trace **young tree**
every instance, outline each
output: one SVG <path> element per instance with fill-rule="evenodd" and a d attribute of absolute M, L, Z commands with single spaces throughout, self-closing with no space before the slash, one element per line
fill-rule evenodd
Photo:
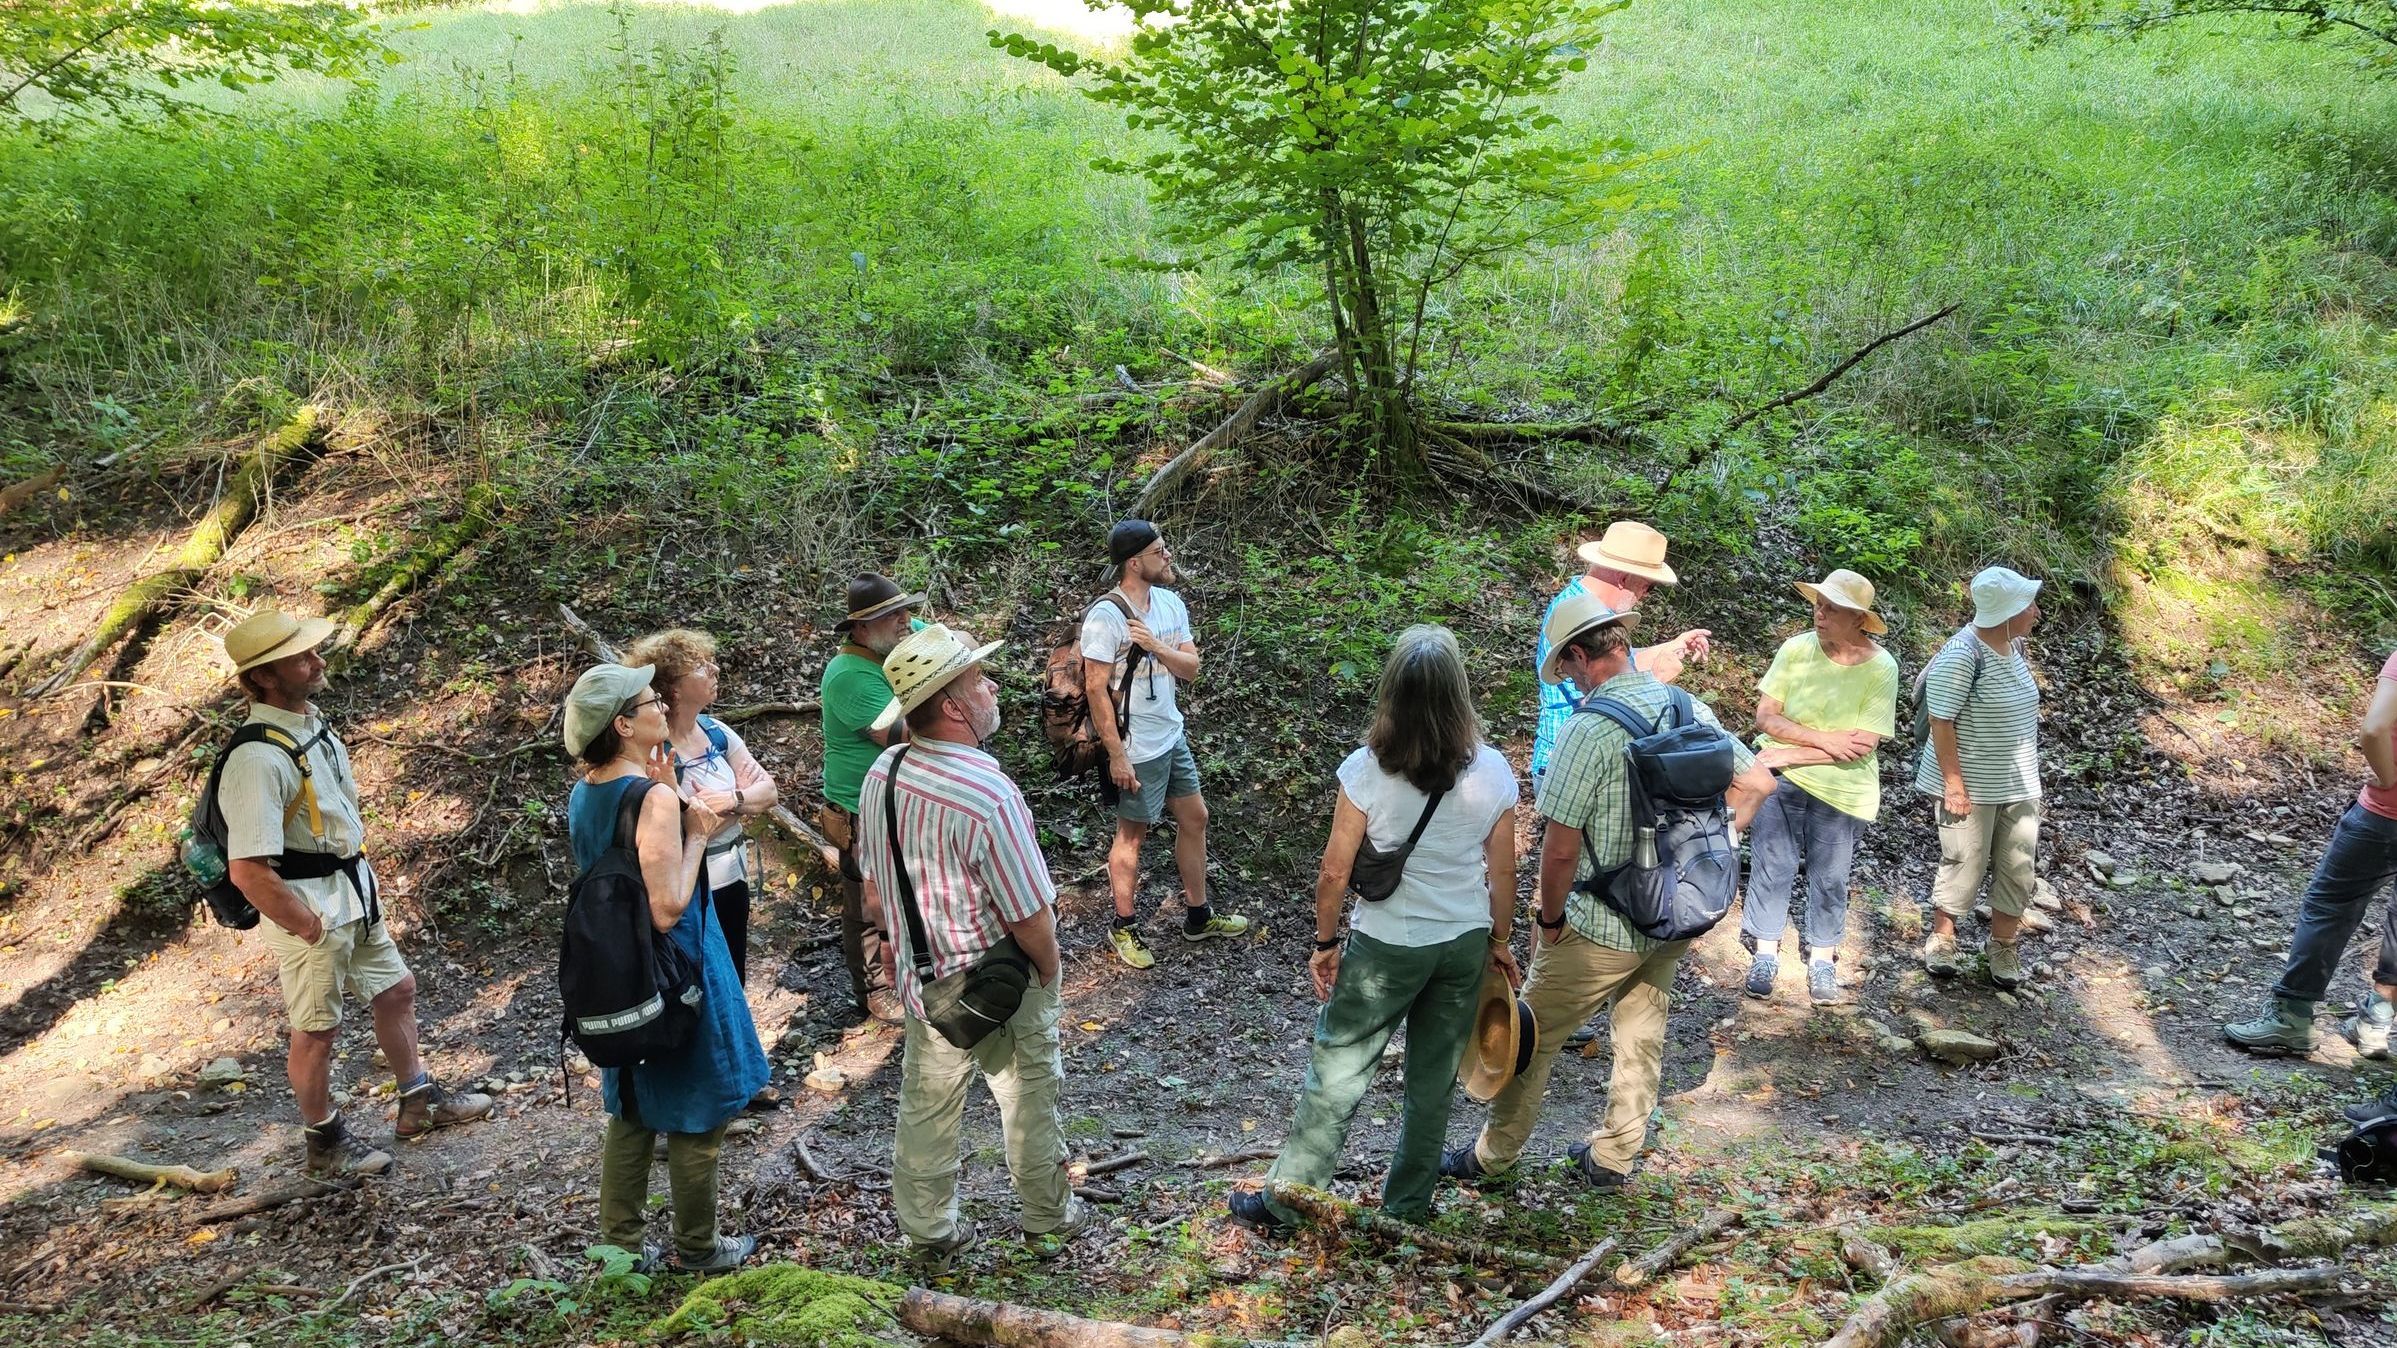
<path fill-rule="evenodd" d="M 370 57 L 398 58 L 378 42 L 362 8 L 322 0 L 0 0 L 0 124 L 36 116 L 23 95 L 39 92 L 62 117 L 84 117 L 146 111 L 176 115 L 189 109 L 172 91 L 187 83 L 212 82 L 236 89 L 267 81 L 292 68 L 336 75 L 355 74 Z"/>
<path fill-rule="evenodd" d="M 2281 36 L 2303 40 L 2324 39 L 2342 43 L 2357 50 L 2367 65 L 2382 77 L 2397 75 L 2397 0 L 2203 0 L 2040 0 L 2034 13 L 2050 35 L 2095 32 L 2135 38 L 2162 26 L 2191 18 L 2228 15 L 2253 15 L 2277 20 Z"/>
<path fill-rule="evenodd" d="M 1124 110 L 1128 127 L 1169 132 L 1165 145 L 1145 155 L 1099 160 L 1101 169 L 1144 174 L 1164 208 L 1166 240 L 1199 252 L 1224 251 L 1256 269 L 1302 268 L 1320 278 L 1340 369 L 1369 440 L 1404 474 L 1424 470 L 1427 434 L 1418 399 L 1430 297 L 1465 270 L 1603 218 L 1630 200 L 1620 177 L 1635 163 L 1623 142 L 1566 140 L 1541 103 L 1600 40 L 1600 22 L 1628 0 L 1125 0 L 1139 22 L 1122 59 L 1086 56 L 1016 34 L 991 32 L 992 44 L 1079 80 L 1089 97 Z"/>

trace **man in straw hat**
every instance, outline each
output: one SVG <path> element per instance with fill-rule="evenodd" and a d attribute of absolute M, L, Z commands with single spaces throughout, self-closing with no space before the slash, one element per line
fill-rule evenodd
<path fill-rule="evenodd" d="M 327 1177 L 380 1173 L 391 1166 L 392 1156 L 351 1133 L 331 1101 L 331 1059 L 347 988 L 370 1006 L 375 1036 L 398 1081 L 397 1136 L 404 1141 L 449 1124 L 487 1117 L 494 1102 L 485 1094 L 448 1095 L 428 1074 L 419 1055 L 414 979 L 387 930 L 379 902 L 379 886 L 362 852 L 365 828 L 347 750 L 310 700 L 325 687 L 327 667 L 317 648 L 336 630 L 326 619 L 298 619 L 268 608 L 227 630 L 223 648 L 251 708 L 245 724 L 263 726 L 277 735 L 236 745 L 224 764 L 216 797 L 225 821 L 228 876 L 265 920 L 258 929 L 278 959 L 280 985 L 290 1024 L 287 1071 L 303 1121 L 308 1172 Z"/>
<path fill-rule="evenodd" d="M 1839 569 L 1815 583 L 1798 582 L 1794 588 L 1813 605 L 1813 628 L 1785 641 L 1761 681 L 1757 714 L 1759 762 L 1779 772 L 1785 786 L 1762 803 L 1752 835 L 1752 868 L 1742 905 L 1741 939 L 1753 957 L 1745 991 L 1759 999 L 1772 995 L 1791 891 L 1802 862 L 1807 876 L 1801 943 L 1811 1001 L 1822 1005 L 1838 1001 L 1835 960 L 1844 934 L 1850 867 L 1862 829 L 1877 817 L 1880 798 L 1878 743 L 1894 733 L 1900 674 L 1894 658 L 1871 638 L 1887 631 L 1874 609 L 1873 584 L 1854 571 Z"/>
<path fill-rule="evenodd" d="M 1547 608 L 1535 650 L 1535 669 L 1545 664 L 1549 655 L 1548 622 L 1566 600 L 1586 593 L 1616 612 L 1632 612 L 1655 585 L 1677 585 L 1677 574 L 1666 561 L 1668 539 L 1653 527 L 1634 521 L 1611 522 L 1599 539 L 1582 542 L 1575 552 L 1587 570 L 1567 583 Z M 1685 662 L 1704 660 L 1709 650 L 1710 631 L 1695 628 L 1657 645 L 1632 651 L 1632 666 L 1667 684 L 1676 683 Z M 1547 768 L 1557 737 L 1584 690 L 1569 684 L 1544 685 L 1530 768 L 1535 790 Z"/>
<path fill-rule="evenodd" d="M 843 896 L 842 945 L 859 1009 L 876 1019 L 895 1023 L 901 1018 L 880 936 L 879 898 L 865 882 L 857 860 L 855 833 L 860 786 L 881 751 L 906 737 L 903 723 L 877 728 L 876 722 L 891 702 L 891 688 L 881 662 L 911 632 L 925 625 L 911 613 L 926 602 L 924 593 L 908 593 L 887 576 L 869 572 L 849 581 L 845 616 L 833 626 L 843 643 L 823 672 L 819 691 L 823 734 L 823 791 L 827 804 L 818 824 L 837 849 Z"/>
<path fill-rule="evenodd" d="M 1534 959 L 1521 995 L 1538 1027 L 1575 1025 L 1611 1003 L 1613 1064 L 1604 1123 L 1569 1153 L 1579 1173 L 1591 1185 L 1607 1189 L 1627 1182 L 1659 1088 L 1672 980 L 1688 941 L 1658 942 L 1637 931 L 1592 891 L 1635 854 L 1626 731 L 1606 715 L 1592 712 L 1569 717 L 1536 800 L 1546 825 L 1540 851 Z M 1617 611 L 1587 593 L 1566 598 L 1549 616 L 1540 678 L 1551 686 L 1567 680 L 1629 706 L 1653 723 L 1671 698 L 1663 682 L 1631 666 L 1635 611 Z M 1543 1032 L 1524 1070 L 1499 1091 L 1478 1140 L 1444 1158 L 1443 1174 L 1470 1181 L 1513 1166 L 1537 1122 L 1560 1043 Z M 1727 795 L 1735 826 L 1743 828 L 1773 787 L 1773 778 L 1744 746 L 1733 745 L 1737 773 Z M 1705 703 L 1692 700 L 1693 715 L 1705 725 L 1721 727 Z"/>
<path fill-rule="evenodd" d="M 996 691 L 981 664 L 1004 643 L 975 646 L 966 636 L 934 623 L 901 639 L 884 663 L 895 696 L 879 722 L 890 727 L 904 719 L 911 742 L 886 751 L 867 775 L 859 796 L 859 858 L 866 877 L 884 897 L 885 939 L 897 954 L 897 988 L 906 1016 L 893 1171 L 893 1201 L 899 1227 L 916 1246 L 944 1264 L 977 1242 L 976 1228 L 958 1212 L 959 1133 L 969 1082 L 979 1072 L 1000 1107 L 1007 1161 L 1027 1234 L 1061 1243 L 1087 1223 L 1088 1211 L 1070 1192 L 1058 1103 L 1061 1085 L 1059 956 L 1054 919 L 1055 890 L 1026 800 L 995 759 L 981 748 L 1001 723 Z M 929 1025 L 908 929 L 907 892 L 921 913 L 935 980 L 968 967 L 1010 934 L 1032 964 L 1037 978 L 1009 1023 L 968 1050 L 955 1047 Z"/>

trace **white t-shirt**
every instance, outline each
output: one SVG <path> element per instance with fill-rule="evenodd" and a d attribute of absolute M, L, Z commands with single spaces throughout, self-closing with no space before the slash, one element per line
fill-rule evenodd
<path fill-rule="evenodd" d="M 1119 661 L 1128 653 L 1142 657 L 1128 694 L 1130 710 L 1127 753 L 1132 764 L 1148 763 L 1171 751 L 1184 734 L 1184 721 L 1176 700 L 1176 679 L 1158 662 L 1130 645 L 1129 623 L 1114 603 L 1094 600 L 1081 631 L 1081 651 L 1084 657 L 1114 667 L 1109 688 L 1119 685 L 1123 676 Z M 1188 608 L 1173 590 L 1151 587 L 1148 612 L 1140 615 L 1155 637 L 1170 649 L 1194 641 Z"/>
<path fill-rule="evenodd" d="M 1485 743 L 1434 812 L 1405 867 L 1396 891 L 1386 900 L 1353 904 L 1351 928 L 1386 944 L 1416 947 L 1437 944 L 1492 926 L 1483 845 L 1495 823 L 1520 801 L 1521 788 L 1506 758 Z M 1343 762 L 1337 773 L 1343 794 L 1366 815 L 1368 842 L 1386 851 L 1400 847 L 1420 817 L 1428 796 L 1406 780 L 1384 771 L 1369 748 L 1360 747 Z"/>

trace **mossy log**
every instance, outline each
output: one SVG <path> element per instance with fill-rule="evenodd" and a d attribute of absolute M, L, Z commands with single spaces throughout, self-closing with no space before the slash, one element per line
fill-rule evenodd
<path fill-rule="evenodd" d="M 1565 1261 L 1536 1253 L 1466 1238 L 1446 1236 L 1428 1229 L 1351 1203 L 1323 1190 L 1282 1181 L 1268 1181 L 1264 1190 L 1276 1204 L 1299 1214 L 1313 1224 L 1337 1230 L 1350 1230 L 1431 1250 L 1473 1265 L 1519 1269 L 1554 1276 L 1565 1270 Z"/>
<path fill-rule="evenodd" d="M 137 634 L 167 607 L 173 596 L 197 583 L 253 518 L 271 486 L 275 473 L 287 462 L 321 446 L 324 432 L 319 410 L 305 407 L 279 428 L 261 439 L 240 463 L 213 509 L 193 528 L 172 565 L 128 587 L 108 609 L 91 635 L 68 656 L 59 669 L 28 693 L 32 696 L 45 696 L 63 689 L 113 645 Z"/>
<path fill-rule="evenodd" d="M 995 1348 L 1263 1348 L 1245 1339 L 1208 1333 L 1191 1333 L 1082 1318 L 1065 1313 L 1001 1302 L 943 1294 L 920 1288 L 909 1288 L 897 1311 L 900 1325 L 913 1332 L 932 1339 Z"/>
<path fill-rule="evenodd" d="M 464 548 L 488 532 L 498 517 L 499 495 L 489 484 L 477 484 L 468 490 L 456 517 L 433 533 L 394 568 L 374 594 L 342 614 L 339 629 L 325 647 L 329 656 L 349 650 L 390 606 L 447 563 Z"/>

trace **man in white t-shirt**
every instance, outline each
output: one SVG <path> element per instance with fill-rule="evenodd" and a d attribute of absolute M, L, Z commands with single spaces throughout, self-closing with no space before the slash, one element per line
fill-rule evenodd
<path fill-rule="evenodd" d="M 1118 586 L 1086 612 L 1080 638 L 1092 723 L 1107 751 L 1101 794 L 1116 808 L 1118 824 L 1107 863 L 1115 913 L 1110 939 L 1116 953 L 1129 968 L 1146 969 L 1155 963 L 1134 925 L 1140 852 L 1149 829 L 1170 814 L 1176 827 L 1175 858 L 1185 891 L 1184 940 L 1194 942 L 1247 931 L 1246 916 L 1213 913 L 1208 901 L 1206 835 L 1208 814 L 1176 696 L 1179 683 L 1195 679 L 1200 663 L 1186 604 L 1166 583 L 1177 579 L 1170 551 L 1155 524 L 1130 519 L 1116 524 L 1109 534 L 1109 556 L 1118 573 Z M 1114 701 L 1132 661 L 1123 728 Z"/>

